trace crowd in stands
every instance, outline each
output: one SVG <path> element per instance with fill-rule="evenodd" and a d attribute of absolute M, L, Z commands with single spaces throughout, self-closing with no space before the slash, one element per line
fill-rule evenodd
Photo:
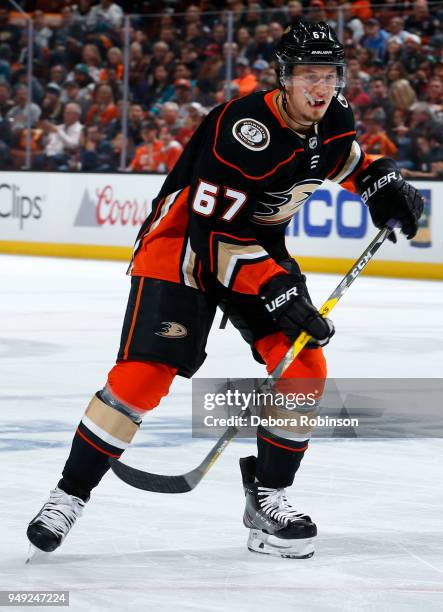
<path fill-rule="evenodd" d="M 341 11 L 348 68 L 345 94 L 354 111 L 360 143 L 368 153 L 395 157 L 407 177 L 443 177 L 443 3 L 420 0 L 404 2 L 389 0 L 383 2 L 326 0 L 241 0 L 180 2 L 172 0 L 128 3 L 109 0 L 68 0 L 32 2 L 18 2 L 32 16 L 34 28 L 32 83 L 28 83 L 26 70 L 28 48 L 26 20 L 19 12 L 0 7 L 0 169 L 23 169 L 25 161 L 27 115 L 31 116 L 32 168 L 43 170 L 98 172 L 122 170 L 136 172 L 167 172 L 172 168 L 193 133 L 212 107 L 226 100 L 277 86 L 273 49 L 288 23 L 300 15 L 311 20 L 324 20 L 337 28 Z M 129 36 L 129 100 L 126 122 L 123 116 L 125 34 Z M 233 11 L 234 42 L 228 46 L 228 12 Z M 127 127 L 126 155 L 122 155 L 124 123 Z M 231 58 L 231 80 L 227 80 L 227 61 Z M 28 108 L 28 86 L 31 90 L 33 104 Z"/>

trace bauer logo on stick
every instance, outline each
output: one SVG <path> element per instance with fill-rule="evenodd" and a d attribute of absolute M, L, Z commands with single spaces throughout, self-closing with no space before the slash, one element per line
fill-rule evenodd
<path fill-rule="evenodd" d="M 246 118 L 238 121 L 234 124 L 232 132 L 234 137 L 242 144 L 249 149 L 257 151 L 263 150 L 270 144 L 270 135 L 268 130 L 265 125 L 253 119 Z"/>

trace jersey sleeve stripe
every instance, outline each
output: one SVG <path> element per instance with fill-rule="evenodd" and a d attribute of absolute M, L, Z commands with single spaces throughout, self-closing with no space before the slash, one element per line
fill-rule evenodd
<path fill-rule="evenodd" d="M 351 130 L 353 131 L 350 131 L 333 136 L 325 140 L 322 144 L 325 145 L 332 141 L 336 140 L 337 139 L 343 138 L 347 136 L 356 135 L 356 131 L 355 130 Z"/>
<path fill-rule="evenodd" d="M 357 168 L 360 163 L 364 157 L 363 153 L 357 141 L 353 141 L 350 152 L 342 168 L 331 177 L 329 177 L 331 181 L 341 183 L 349 178 Z"/>
<path fill-rule="evenodd" d="M 198 289 L 198 286 L 194 275 L 196 260 L 196 254 L 193 250 L 190 243 L 190 239 L 188 238 L 184 255 L 182 267 L 183 281 L 185 285 Z"/>
<path fill-rule="evenodd" d="M 304 148 L 295 149 L 291 155 L 286 159 L 281 161 L 273 168 L 269 171 L 261 175 L 254 176 L 246 173 L 238 166 L 226 160 L 217 153 L 216 146 L 220 128 L 220 123 L 224 114 L 230 105 L 235 100 L 232 100 L 228 102 L 217 120 L 213 148 L 213 154 L 223 164 L 236 170 L 246 178 L 252 180 L 261 180 L 273 174 L 282 166 L 292 161 L 296 154 L 304 151 Z"/>

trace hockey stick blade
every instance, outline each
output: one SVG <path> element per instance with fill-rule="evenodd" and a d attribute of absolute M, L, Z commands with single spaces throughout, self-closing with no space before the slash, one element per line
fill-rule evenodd
<path fill-rule="evenodd" d="M 111 468 L 116 475 L 127 484 L 138 489 L 164 493 L 183 493 L 191 491 L 198 483 L 203 476 L 203 473 L 199 474 L 198 469 L 182 475 L 175 475 L 168 476 L 145 472 L 127 465 L 114 458 L 110 458 L 109 461 Z"/>
<path fill-rule="evenodd" d="M 212 466 L 232 439 L 237 435 L 239 429 L 231 425 L 211 449 L 200 465 L 187 473 L 180 475 L 165 475 L 146 472 L 125 464 L 114 458 L 109 458 L 109 463 L 112 470 L 122 481 L 136 488 L 147 491 L 163 493 L 184 493 L 193 490 Z M 356 261 L 337 287 L 323 305 L 319 311 L 323 316 L 327 316 L 344 294 L 353 282 L 360 274 L 392 231 L 396 225 L 396 221 L 390 220 L 385 228 L 379 231 L 375 238 Z M 272 373 L 272 378 L 279 378 L 311 338 L 307 333 L 302 332 Z"/>
<path fill-rule="evenodd" d="M 231 425 L 224 433 L 215 444 L 199 466 L 188 472 L 181 475 L 164 475 L 151 473 L 140 470 L 123 463 L 114 458 L 109 458 L 109 463 L 112 470 L 122 481 L 136 488 L 147 491 L 163 493 L 183 493 L 188 492 L 195 488 L 203 477 L 212 466 L 229 443 L 237 434 L 239 429 Z"/>

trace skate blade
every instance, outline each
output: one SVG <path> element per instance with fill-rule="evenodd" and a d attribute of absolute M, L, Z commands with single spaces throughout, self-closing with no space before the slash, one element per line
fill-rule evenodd
<path fill-rule="evenodd" d="M 48 553 L 43 551 L 36 547 L 31 543 L 30 542 L 29 546 L 27 558 L 25 562 L 25 564 L 31 564 L 37 561 L 41 560 L 45 558 L 50 554 Z"/>
<path fill-rule="evenodd" d="M 314 556 L 314 548 L 313 539 L 309 538 L 294 540 L 285 540 L 272 535 L 266 534 L 259 530 L 252 530 L 251 528 L 247 544 L 248 549 L 252 552 L 291 559 L 305 559 Z"/>

